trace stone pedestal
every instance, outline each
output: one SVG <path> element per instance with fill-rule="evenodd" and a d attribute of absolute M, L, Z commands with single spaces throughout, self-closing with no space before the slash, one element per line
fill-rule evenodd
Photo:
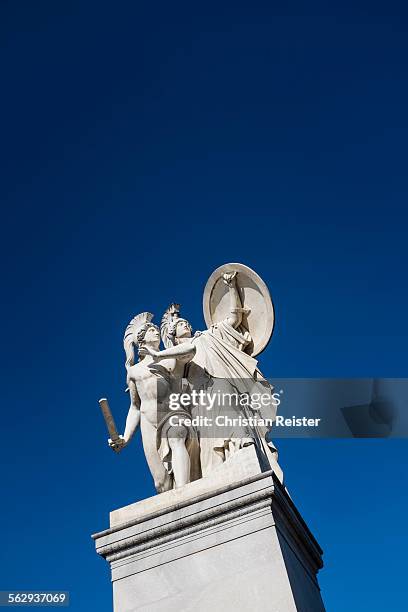
<path fill-rule="evenodd" d="M 274 612 L 323 612 L 324 608 L 316 576 L 322 565 L 322 551 L 273 471 L 262 471 L 254 447 L 250 446 L 241 450 L 208 477 L 192 483 L 180 489 L 167 492 L 112 512 L 110 516 L 110 528 L 94 535 L 97 552 L 109 562 L 112 574 L 114 605 L 115 612 L 146 611 L 150 612 L 195 611 L 205 612 L 263 610 Z"/>

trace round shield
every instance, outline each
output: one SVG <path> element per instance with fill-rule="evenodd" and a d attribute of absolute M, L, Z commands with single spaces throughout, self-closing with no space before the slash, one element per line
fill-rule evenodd
<path fill-rule="evenodd" d="M 249 332 L 252 338 L 252 345 L 248 346 L 248 351 L 253 357 L 262 352 L 269 342 L 274 326 L 274 310 L 272 300 L 268 289 L 265 283 L 251 268 L 239 263 L 229 263 L 221 266 L 214 271 L 209 278 L 205 287 L 203 298 L 203 308 L 204 316 L 207 327 L 220 322 L 228 317 L 230 313 L 230 298 L 228 286 L 223 279 L 223 273 L 237 272 L 236 283 L 242 307 L 248 310 L 243 313 L 242 324 Z"/>

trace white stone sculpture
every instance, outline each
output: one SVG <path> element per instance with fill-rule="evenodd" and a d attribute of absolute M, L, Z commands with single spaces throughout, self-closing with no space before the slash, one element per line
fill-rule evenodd
<path fill-rule="evenodd" d="M 126 360 L 127 380 L 131 401 L 123 436 L 118 435 L 106 400 L 99 400 L 111 437 L 108 444 L 119 453 L 129 442 L 140 424 L 145 455 L 158 492 L 180 487 L 203 476 L 209 476 L 213 470 L 247 445 L 255 445 L 261 461 L 275 470 L 282 481 L 282 474 L 277 462 L 276 447 L 267 439 L 270 427 L 247 424 L 243 427 L 229 426 L 221 431 L 216 420 L 225 406 L 212 404 L 211 425 L 203 429 L 201 420 L 208 416 L 208 404 L 204 401 L 170 408 L 169 398 L 187 392 L 201 392 L 221 396 L 252 397 L 255 392 L 270 396 L 268 417 L 271 424 L 276 415 L 276 405 L 272 397 L 272 388 L 259 371 L 254 356 L 264 349 L 272 333 L 274 320 L 272 303 L 267 287 L 254 271 L 241 264 L 229 264 L 219 268 L 211 275 L 204 293 L 204 312 L 208 329 L 193 336 L 191 324 L 179 314 L 179 305 L 172 303 L 163 316 L 161 324 L 161 335 L 166 349 L 160 350 L 160 329 L 152 323 L 153 314 L 145 312 L 133 318 L 126 329 L 124 337 Z M 236 399 L 230 408 L 234 415 L 244 419 L 254 414 L 251 404 L 243 405 Z M 139 362 L 135 363 L 135 347 L 138 347 Z"/>

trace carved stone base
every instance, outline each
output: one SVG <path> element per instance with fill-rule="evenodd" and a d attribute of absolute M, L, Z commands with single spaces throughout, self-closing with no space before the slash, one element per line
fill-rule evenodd
<path fill-rule="evenodd" d="M 94 535 L 97 552 L 111 564 L 115 612 L 147 611 L 151 612 L 194 611 L 227 611 L 267 610 L 273 612 L 323 612 L 324 608 L 316 576 L 322 565 L 322 551 L 299 514 L 285 489 L 271 470 L 262 473 L 254 447 L 250 446 L 241 450 L 208 477 L 185 486 L 111 512 L 110 528 Z"/>

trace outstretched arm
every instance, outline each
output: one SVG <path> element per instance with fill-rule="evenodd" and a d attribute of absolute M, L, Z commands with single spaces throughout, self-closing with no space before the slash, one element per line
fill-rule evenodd
<path fill-rule="evenodd" d="M 188 341 L 172 347 L 159 351 L 154 350 L 149 347 L 142 347 L 138 350 L 140 355 L 144 355 L 148 354 L 152 356 L 156 362 L 166 359 L 173 358 L 177 360 L 189 361 L 195 356 L 196 348 L 192 342 Z"/>

